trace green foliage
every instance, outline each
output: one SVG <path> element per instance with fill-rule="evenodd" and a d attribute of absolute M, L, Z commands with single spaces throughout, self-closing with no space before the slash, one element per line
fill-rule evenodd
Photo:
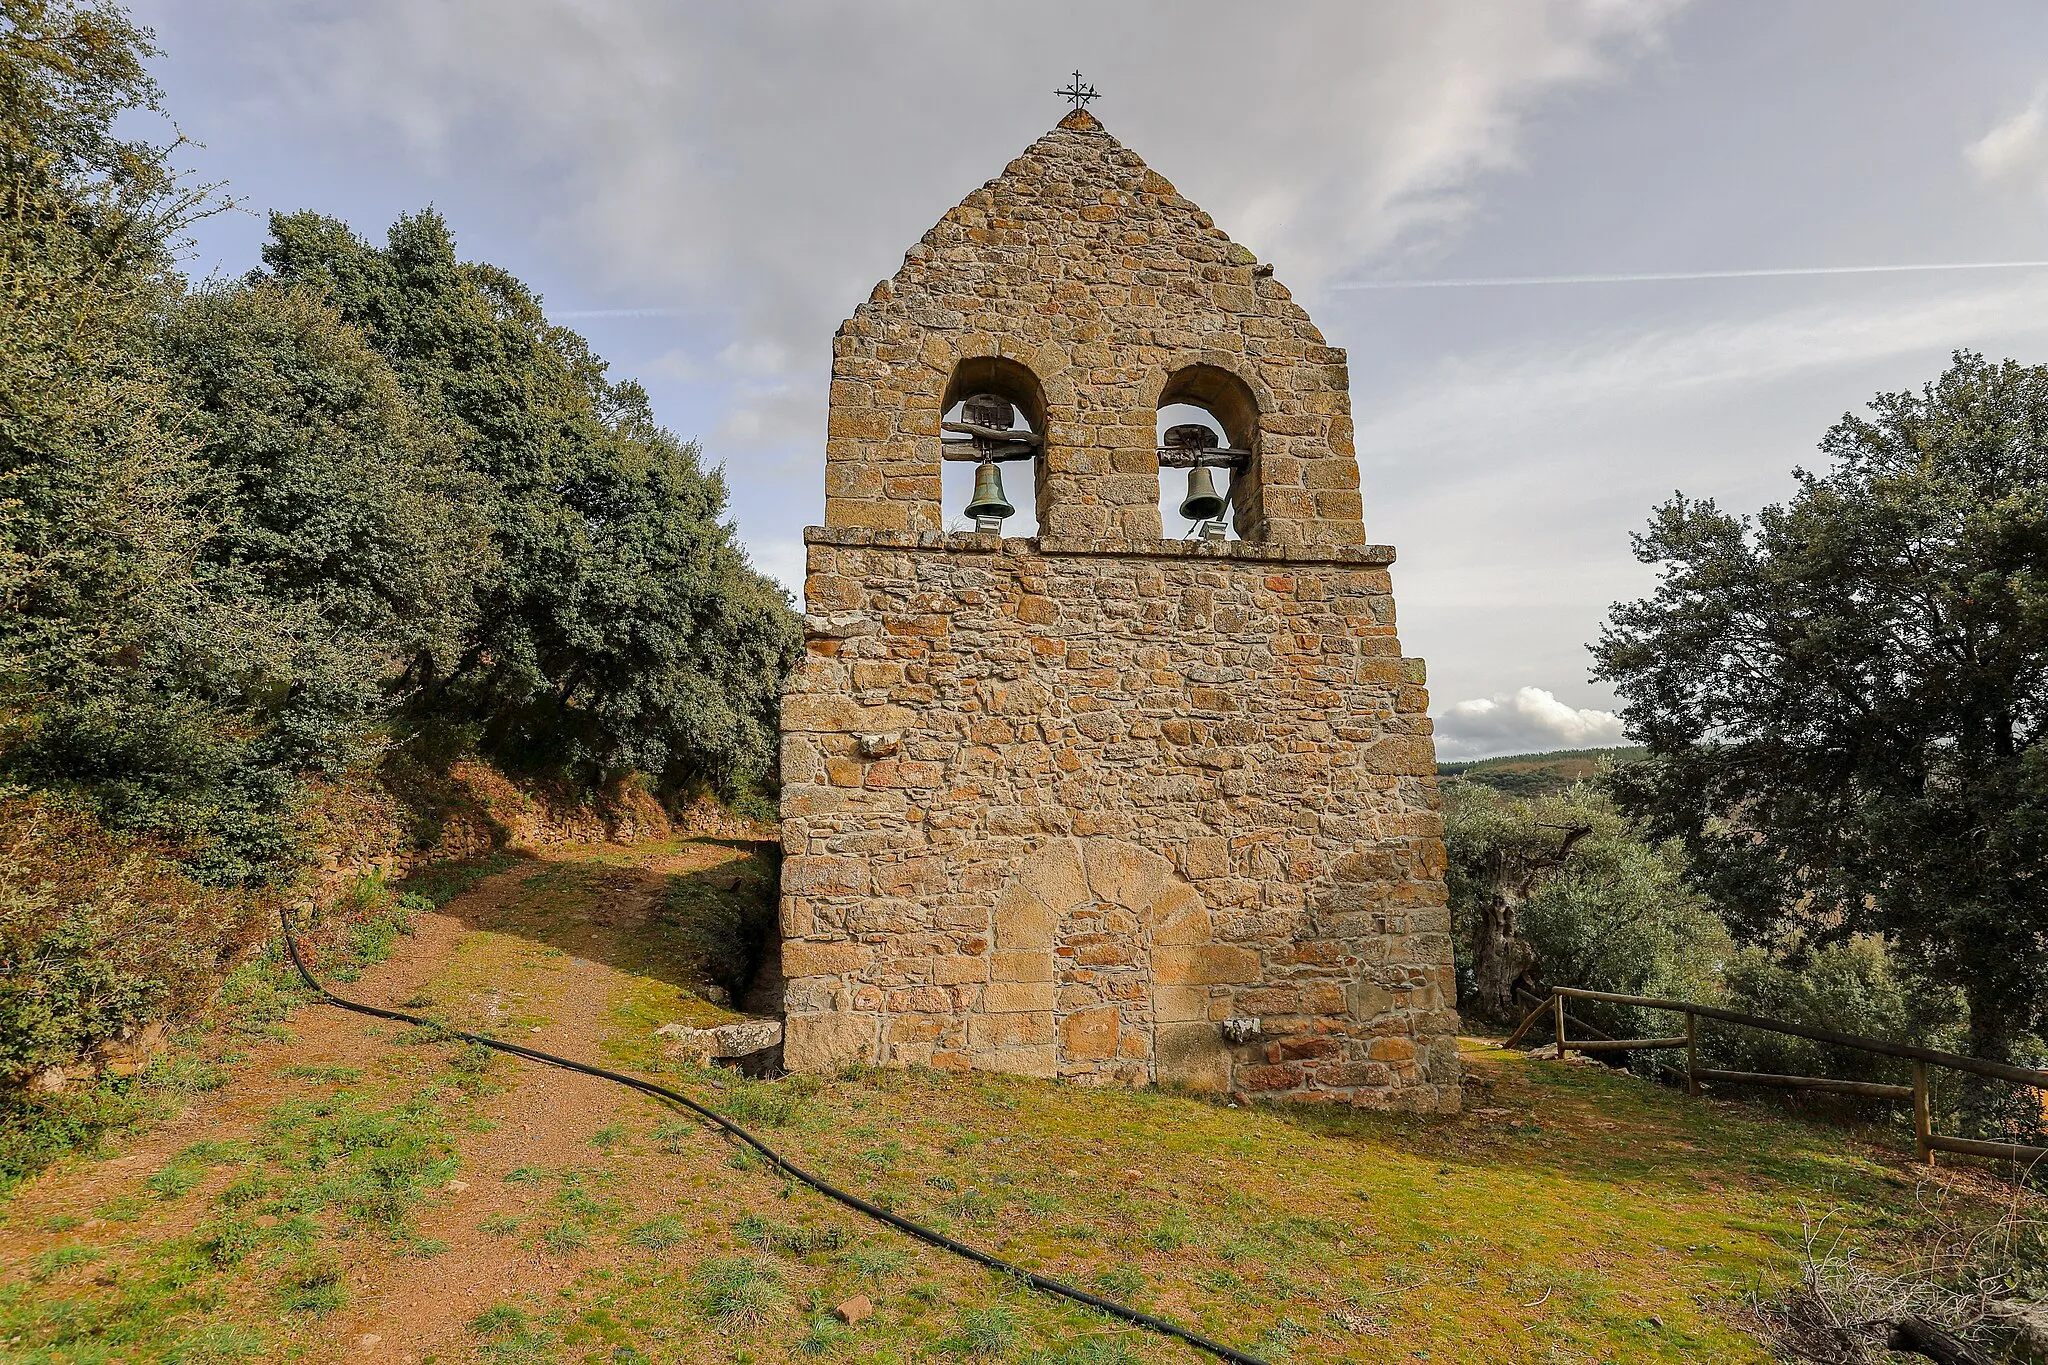
<path fill-rule="evenodd" d="M 1721 1004 L 1743 1012 L 1870 1037 L 1947 1048 L 1958 1045 L 1962 1011 L 1952 992 L 1932 990 L 1905 971 L 1880 938 L 1862 935 L 1812 946 L 1796 942 L 1773 951 L 1751 947 L 1733 954 L 1724 969 Z M 1744 1071 L 1900 1082 L 1910 1080 L 1905 1064 L 1849 1049 L 1754 1030 L 1710 1025 L 1703 1032 L 1701 1047 L 1704 1064 Z"/>
<path fill-rule="evenodd" d="M 210 890 L 188 881 L 156 848 L 107 835 L 82 813 L 26 799 L 0 797 L 0 1084 L 19 1081 L 43 1068 L 67 1066 L 97 1047 L 190 1009 L 212 989 L 225 958 L 252 938 L 263 907 L 248 895 Z"/>
<path fill-rule="evenodd" d="M 1524 798 L 1459 779 L 1444 785 L 1447 876 L 1463 1001 L 1470 1001 L 1486 971 L 1490 935 L 1497 989 L 1504 997 L 1515 976 L 1551 985 L 1696 997 L 1712 989 L 1717 966 L 1732 947 L 1722 923 L 1687 881 L 1685 858 L 1676 843 L 1652 844 L 1595 783 L 1580 783 L 1554 795 Z M 1509 997 L 1488 1011 L 1504 1017 L 1520 1012 Z"/>
<path fill-rule="evenodd" d="M 432 211 L 400 218 L 379 250 L 340 223 L 311 214 L 275 215 L 264 259 L 276 279 L 315 288 L 394 365 L 407 387 L 455 437 L 459 459 L 481 478 L 500 568 L 480 589 L 480 614 L 459 660 L 432 678 L 423 705 L 434 714 L 476 726 L 488 751 L 517 767 L 565 775 L 593 786 L 638 768 L 672 785 L 705 776 L 734 791 L 771 770 L 775 702 L 801 637 L 781 591 L 752 571 L 724 523 L 726 491 L 720 474 L 702 469 L 699 452 L 656 425 L 638 384 L 612 384 L 582 338 L 548 323 L 532 293 L 501 269 L 459 261 L 447 225 Z"/>
<path fill-rule="evenodd" d="M 1797 496 L 1747 519 L 1681 496 L 1658 509 L 1635 550 L 1664 575 L 1652 597 L 1616 607 L 1596 649 L 1599 676 L 1615 683 L 1631 733 L 1649 745 L 1650 758 L 1622 770 L 1616 788 L 1625 805 L 1686 842 L 1701 886 L 1755 939 L 1793 925 L 1815 940 L 1881 932 L 1919 973 L 1967 993 L 1970 1050 L 1997 1058 L 2048 1024 L 2048 779 L 2048 575 L 2048 371 L 1959 352 L 1947 372 L 1919 393 L 1879 394 L 1867 419 L 1846 415 L 1821 442 L 1831 473 L 1798 472 Z"/>
<path fill-rule="evenodd" d="M 681 1245 L 689 1240 L 688 1228 L 681 1219 L 673 1215 L 664 1215 L 640 1225 L 632 1230 L 627 1240 L 633 1245 L 654 1251 L 665 1251 Z"/>
<path fill-rule="evenodd" d="M 711 1320 L 730 1329 L 745 1331 L 755 1330 L 788 1307 L 788 1298 L 774 1265 L 744 1256 L 708 1259 L 693 1274 L 700 1311 Z"/>
<path fill-rule="evenodd" d="M 1007 1307 L 999 1304 L 963 1310 L 959 1315 L 957 1345 L 961 1352 L 971 1357 L 999 1357 L 1007 1353 L 1017 1341 L 1018 1329 L 1015 1313 Z"/>
<path fill-rule="evenodd" d="M 401 219 L 381 252 L 317 215 L 278 216 L 265 272 L 191 291 L 175 270 L 186 227 L 221 204 L 177 178 L 172 148 L 122 138 L 123 119 L 157 110 L 149 39 L 112 4 L 0 0 L 0 595 L 0 780 L 74 797 L 109 826 L 159 836 L 197 879 L 222 886 L 284 880 L 298 853 L 294 815 L 309 779 L 363 766 L 408 739 L 413 758 L 441 763 L 475 739 L 507 763 L 593 790 L 638 768 L 673 786 L 709 780 L 733 799 L 754 799 L 772 780 L 775 699 L 801 638 L 786 596 L 749 568 L 724 519 L 725 486 L 690 447 L 657 426 L 638 386 L 612 383 L 580 337 L 548 324 L 531 292 L 500 269 L 458 262 L 448 230 L 432 213 Z"/>

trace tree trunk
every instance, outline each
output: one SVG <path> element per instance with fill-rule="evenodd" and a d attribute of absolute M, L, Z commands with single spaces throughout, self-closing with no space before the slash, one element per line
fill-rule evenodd
<path fill-rule="evenodd" d="M 1504 890 L 1489 897 L 1481 906 L 1474 946 L 1475 1001 L 1481 1014 L 1498 1021 L 1514 1019 L 1517 1010 L 1514 992 L 1517 981 L 1535 966 L 1538 956 L 1533 946 L 1518 933 L 1518 897 Z"/>
<path fill-rule="evenodd" d="M 2019 1092 L 2012 1084 L 1964 1072 L 1962 1079 L 1961 1115 L 1963 1135 L 1997 1141 L 2031 1142 L 2039 1123 L 2038 1092 Z M 1969 1055 L 1983 1060 L 2012 1062 L 2014 1031 L 2000 999 L 1991 989 L 1964 987 L 1969 1017 L 1966 1048 Z"/>

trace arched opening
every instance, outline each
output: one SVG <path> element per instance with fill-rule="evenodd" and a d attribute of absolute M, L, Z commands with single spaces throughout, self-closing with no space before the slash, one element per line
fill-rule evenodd
<path fill-rule="evenodd" d="M 1012 512 L 999 521 L 1004 536 L 1030 536 L 1038 533 L 1038 486 L 1046 424 L 1043 391 L 1035 374 L 1019 362 L 1003 357 L 974 357 L 960 361 L 950 378 L 942 404 L 942 517 L 947 532 L 976 530 L 976 517 L 968 510 L 975 502 L 983 456 L 995 453 L 995 477 Z M 956 429 L 965 426 L 1018 433 L 1018 440 L 1004 441 Z"/>
<path fill-rule="evenodd" d="M 1239 539 L 1237 528 L 1251 492 L 1259 417 L 1256 399 L 1243 379 L 1219 367 L 1199 363 L 1173 373 L 1162 388 L 1157 411 L 1156 438 L 1162 453 L 1160 508 L 1162 531 L 1169 540 L 1203 535 L 1205 523 L 1220 523 L 1222 538 Z M 1224 504 L 1213 517 L 1183 515 L 1183 508 L 1198 509 L 1203 494 L 1212 489 Z M 1180 464 L 1199 452 L 1200 474 Z M 1241 453 L 1232 462 L 1231 452 Z"/>

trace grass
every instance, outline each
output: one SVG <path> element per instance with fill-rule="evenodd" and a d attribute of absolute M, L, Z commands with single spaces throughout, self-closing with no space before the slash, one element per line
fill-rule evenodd
<path fill-rule="evenodd" d="M 514 930 L 475 929 L 421 992 L 461 1027 L 523 1029 L 544 1015 L 600 1025 L 602 1051 L 765 1130 L 791 1158 L 868 1198 L 1040 1272 L 1131 1302 L 1274 1361 L 1497 1361 L 1507 1365 L 1593 1365 L 1605 1361 L 1766 1365 L 1740 1305 L 1792 1282 L 1804 1225 L 1822 1214 L 1876 1262 L 1914 1242 L 1930 1206 L 1987 1208 L 1999 1193 L 1987 1176 L 1945 1168 L 1928 1184 L 1894 1152 L 1754 1106 L 1690 1099 L 1602 1068 L 1554 1063 L 1468 1041 L 1468 1112 L 1448 1120 L 1308 1107 L 1247 1107 L 1176 1093 L 1071 1088 L 1013 1077 L 851 1068 L 837 1077 L 756 1081 L 663 1058 L 652 1027 L 705 1005 L 686 978 L 619 969 L 590 909 L 631 856 L 626 850 L 518 888 L 506 912 Z M 705 1126 L 624 1091 L 572 1114 L 550 1145 L 507 1147 L 549 1075 L 513 1063 L 469 1074 L 469 1051 L 429 1036 L 326 1071 L 307 1065 L 247 1142 L 197 1144 L 109 1178 L 74 1205 L 106 1224 L 0 1212 L 0 1237 L 23 1239 L 22 1274 L 0 1287 L 0 1349 L 48 1365 L 140 1360 L 315 1358 L 392 1277 L 438 1274 L 410 1259 L 476 1228 L 527 1288 L 469 1319 L 465 1342 L 442 1357 L 486 1362 L 823 1359 L 1027 1362 L 1031 1365 L 1166 1365 L 1185 1351 L 905 1239 L 799 1187 Z M 464 1151 L 480 1152 L 466 1197 L 440 1191 Z M 875 1316 L 850 1329 L 829 1312 L 857 1294 L 873 1300 Z M 675 959 L 637 948 L 618 959 L 667 973 Z M 598 999 L 565 998 L 569 980 L 600 983 Z M 491 1098 L 516 1084 L 520 1106 Z"/>
<path fill-rule="evenodd" d="M 193 1142 L 98 1210 L 96 1215 L 124 1229 L 110 1241 L 60 1244 L 33 1259 L 28 1290 L 0 1286 L 0 1355 L 44 1365 L 101 1365 L 108 1361 L 223 1362 L 272 1357 L 274 1321 L 287 1321 L 317 1340 L 320 1321 L 347 1307 L 349 1258 L 368 1251 L 395 1256 L 437 1255 L 443 1245 L 418 1233 L 414 1214 L 456 1167 L 447 1136 L 455 1110 L 472 1102 L 459 1085 L 458 1051 L 406 1093 L 401 1079 L 390 1091 L 295 1096 L 275 1104 L 253 1140 Z M 189 1228 L 154 1209 L 202 1202 L 198 1219 Z"/>

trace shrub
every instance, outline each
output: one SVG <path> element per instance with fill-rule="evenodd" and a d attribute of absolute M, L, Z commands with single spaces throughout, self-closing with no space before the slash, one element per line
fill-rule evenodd
<path fill-rule="evenodd" d="M 229 956 L 253 938 L 265 909 L 256 896 L 201 887 L 180 874 L 163 850 L 146 842 L 109 835 L 85 814 L 50 803 L 17 797 L 0 799 L 0 1084 L 17 1084 L 44 1068 L 70 1066 L 95 1048 L 186 1012 L 211 992 Z"/>
<path fill-rule="evenodd" d="M 1778 955 L 1753 947 L 1734 954 L 1724 971 L 1725 1006 L 1742 1012 L 1886 1040 L 1949 1048 L 1959 1041 L 1957 1003 L 1932 994 L 1905 976 L 1882 940 L 1872 936 L 1812 947 L 1794 943 Z M 1711 1024 L 1702 1051 L 1718 1065 L 1740 1070 L 1862 1079 L 1894 1079 L 1905 1064 L 1854 1050 L 1751 1029 Z"/>

